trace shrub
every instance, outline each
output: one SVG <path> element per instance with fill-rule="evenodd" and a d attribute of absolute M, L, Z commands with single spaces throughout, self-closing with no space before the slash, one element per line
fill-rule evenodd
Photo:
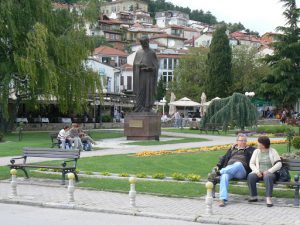
<path fill-rule="evenodd" d="M 93 172 L 89 171 L 85 171 L 85 174 L 88 175 L 93 175 Z"/>
<path fill-rule="evenodd" d="M 105 171 L 106 172 L 102 172 L 101 175 L 106 176 L 110 176 L 111 174 L 109 172 Z"/>
<path fill-rule="evenodd" d="M 142 172 L 143 173 L 141 173 L 135 175 L 139 178 L 147 178 L 147 175 L 146 174 Z"/>
<path fill-rule="evenodd" d="M 173 179 L 176 180 L 181 181 L 185 180 L 185 176 L 183 174 L 179 173 L 173 173 L 172 176 Z"/>
<path fill-rule="evenodd" d="M 112 116 L 110 115 L 103 115 L 102 118 L 102 122 L 112 122 Z"/>
<path fill-rule="evenodd" d="M 48 171 L 48 169 L 46 168 L 38 168 L 39 171 Z"/>
<path fill-rule="evenodd" d="M 1 131 L 0 133 L 0 142 L 3 142 L 4 140 L 4 135 Z"/>
<path fill-rule="evenodd" d="M 201 176 L 199 175 L 193 174 L 189 174 L 188 176 L 187 174 L 187 179 L 190 181 L 195 181 L 196 182 L 200 180 Z"/>
<path fill-rule="evenodd" d="M 120 172 L 119 177 L 129 177 L 129 174 L 125 172 L 121 173 Z"/>
<path fill-rule="evenodd" d="M 293 147 L 299 150 L 300 148 L 300 136 L 295 136 L 292 141 L 292 143 Z"/>
<path fill-rule="evenodd" d="M 164 179 L 166 177 L 164 173 L 157 173 L 153 175 L 152 178 L 157 179 Z"/>
<path fill-rule="evenodd" d="M 289 131 L 292 127 L 287 125 L 273 125 L 269 126 L 260 126 L 256 128 L 256 131 L 259 132 L 274 133 L 272 134 L 279 133 L 285 133 Z"/>

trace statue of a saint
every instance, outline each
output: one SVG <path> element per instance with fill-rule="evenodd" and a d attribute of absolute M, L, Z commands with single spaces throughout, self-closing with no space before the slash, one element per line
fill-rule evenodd
<path fill-rule="evenodd" d="M 133 66 L 133 91 L 136 96 L 136 103 L 134 111 L 137 112 L 150 112 L 154 104 L 157 87 L 158 67 L 158 60 L 156 54 L 149 46 L 149 38 L 145 36 L 140 39 L 141 46 L 142 44 L 142 49 L 137 51 L 134 61 Z"/>

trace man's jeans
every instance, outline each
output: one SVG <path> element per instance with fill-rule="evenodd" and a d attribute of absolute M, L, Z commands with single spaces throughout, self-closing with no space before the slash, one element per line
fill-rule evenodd
<path fill-rule="evenodd" d="M 221 176 L 220 181 L 220 194 L 219 198 L 222 200 L 227 200 L 228 198 L 228 188 L 230 179 L 234 178 L 239 179 L 244 179 L 246 176 L 246 171 L 242 163 L 240 162 L 235 162 L 234 164 L 226 166 L 226 167 L 221 169 L 220 172 Z"/>

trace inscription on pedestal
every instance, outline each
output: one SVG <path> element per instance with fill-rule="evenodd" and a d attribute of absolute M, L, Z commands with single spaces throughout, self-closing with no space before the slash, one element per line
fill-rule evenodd
<path fill-rule="evenodd" d="M 129 127 L 132 128 L 143 128 L 143 120 L 130 120 L 129 123 Z"/>

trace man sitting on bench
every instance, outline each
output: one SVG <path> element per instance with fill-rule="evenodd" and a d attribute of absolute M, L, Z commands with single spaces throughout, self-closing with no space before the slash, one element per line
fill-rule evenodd
<path fill-rule="evenodd" d="M 65 126 L 64 128 L 59 131 L 57 138 L 59 140 L 60 146 L 63 149 L 70 149 L 72 147 L 69 139 L 69 131 L 70 127 L 69 126 Z"/>
<path fill-rule="evenodd" d="M 247 146 L 247 136 L 243 134 L 238 134 L 236 144 L 231 147 L 227 152 L 220 160 L 216 167 L 214 167 L 212 172 L 208 176 L 208 180 L 214 181 L 218 175 L 220 177 L 219 204 L 220 207 L 224 207 L 225 203 L 228 199 L 228 188 L 230 179 L 234 178 L 237 179 L 245 179 L 251 171 L 249 167 L 249 163 L 253 152 L 254 152 L 255 148 Z"/>

